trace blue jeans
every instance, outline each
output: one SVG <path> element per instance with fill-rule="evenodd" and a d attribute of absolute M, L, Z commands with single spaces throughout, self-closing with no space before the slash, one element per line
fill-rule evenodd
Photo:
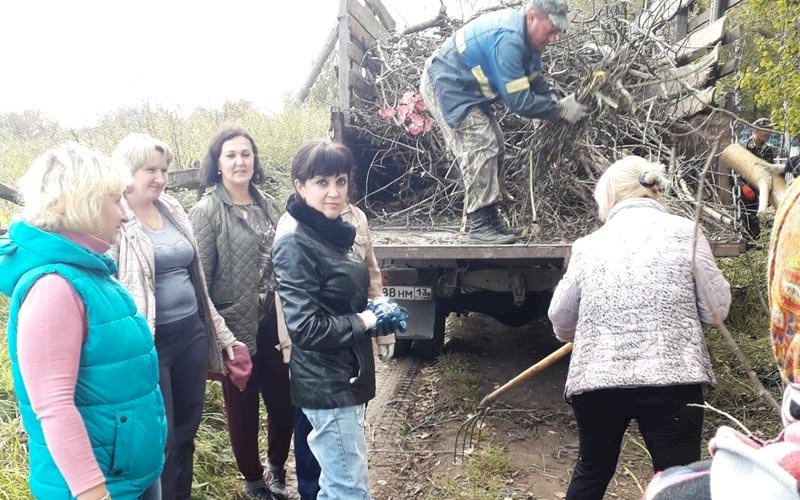
<path fill-rule="evenodd" d="M 371 495 L 367 467 L 367 450 L 364 430 L 365 418 L 365 405 L 361 405 L 332 409 L 302 409 L 313 427 L 308 437 L 308 445 L 319 463 L 321 470 L 319 483 L 320 490 L 317 500 L 371 500 Z"/>
<path fill-rule="evenodd" d="M 152 485 L 138 498 L 141 500 L 162 500 L 160 480 L 156 479 Z"/>

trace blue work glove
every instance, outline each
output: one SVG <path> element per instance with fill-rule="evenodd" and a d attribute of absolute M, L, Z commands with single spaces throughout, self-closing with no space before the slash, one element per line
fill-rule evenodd
<path fill-rule="evenodd" d="M 406 309 L 398 305 L 397 307 L 388 314 L 384 319 L 384 324 L 389 328 L 387 333 L 405 333 L 408 329 L 407 323 L 408 313 Z"/>
<path fill-rule="evenodd" d="M 407 332 L 407 325 L 408 313 L 406 309 L 399 306 L 394 300 L 381 296 L 368 301 L 367 309 L 373 312 L 377 319 L 376 324 L 372 331 L 374 336 L 383 336 L 398 332 Z"/>

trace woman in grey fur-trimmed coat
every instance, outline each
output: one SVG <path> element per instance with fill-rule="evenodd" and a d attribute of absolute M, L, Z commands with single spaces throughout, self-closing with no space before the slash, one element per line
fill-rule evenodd
<path fill-rule="evenodd" d="M 604 226 L 574 243 L 569 266 L 555 292 L 548 312 L 558 339 L 574 343 L 565 393 L 574 410 L 579 429 L 579 458 L 566 496 L 567 500 L 601 500 L 616 468 L 622 439 L 630 421 L 636 419 L 656 471 L 700 459 L 703 410 L 687 404 L 703 402 L 702 384 L 716 384 L 702 327 L 724 321 L 731 303 L 730 288 L 714 260 L 708 241 L 692 220 L 672 215 L 657 200 L 666 181 L 661 166 L 632 155 L 612 164 L 599 180 L 594 193 Z"/>

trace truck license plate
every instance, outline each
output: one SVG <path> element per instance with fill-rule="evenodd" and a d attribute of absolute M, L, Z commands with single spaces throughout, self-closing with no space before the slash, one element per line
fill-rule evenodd
<path fill-rule="evenodd" d="M 403 300 L 413 300 L 428 301 L 432 300 L 432 287 L 405 286 L 383 286 L 383 294 L 388 298 Z"/>

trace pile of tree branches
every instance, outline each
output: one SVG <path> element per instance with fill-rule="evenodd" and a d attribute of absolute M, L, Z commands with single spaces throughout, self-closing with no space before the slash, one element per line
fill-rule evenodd
<path fill-rule="evenodd" d="M 669 15 L 663 12 L 629 13 L 627 2 L 613 2 L 599 9 L 593 17 L 573 20 L 572 28 L 543 54 L 544 72 L 555 98 L 574 92 L 594 109 L 589 117 L 576 124 L 525 119 L 506 110 L 501 103 L 493 105 L 505 137 L 504 179 L 507 192 L 503 212 L 512 226 L 538 225 L 537 241 L 570 240 L 599 226 L 592 194 L 597 179 L 613 161 L 633 153 L 664 165 L 671 181 L 663 199 L 672 212 L 692 217 L 696 209 L 696 190 L 716 134 L 706 130 L 714 115 L 695 116 L 690 122 L 685 106 L 698 103 L 702 89 L 692 88 L 680 62 L 683 53 L 669 41 Z M 463 186 L 457 166 L 436 124 L 429 132 L 416 115 L 427 115 L 418 101 L 409 100 L 410 92 L 417 92 L 423 64 L 441 43 L 461 25 L 443 15 L 433 26 L 421 31 L 391 35 L 365 56 L 381 63 L 381 72 L 374 77 L 377 98 L 354 97 L 351 125 L 357 132 L 366 189 L 363 203 L 377 223 L 428 227 L 457 226 L 463 221 Z M 728 239 L 739 233 L 732 207 L 723 205 L 713 176 L 708 176 L 703 194 L 703 225 L 711 238 Z M 695 72 L 713 70 L 695 66 Z"/>

